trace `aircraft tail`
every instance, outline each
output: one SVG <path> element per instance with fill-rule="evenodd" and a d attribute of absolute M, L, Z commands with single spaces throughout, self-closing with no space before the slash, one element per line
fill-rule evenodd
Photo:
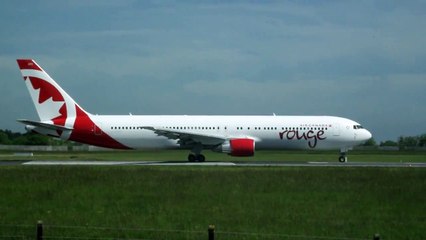
<path fill-rule="evenodd" d="M 70 140 L 83 143 L 104 147 L 123 149 L 129 149 L 129 147 L 119 142 L 113 138 L 106 132 L 102 128 L 101 122 L 94 121 L 95 117 L 84 110 L 32 59 L 18 59 L 17 62 L 39 117 L 41 121 L 35 121 L 23 119 L 17 121 L 26 124 L 26 129 L 41 134 L 56 137 L 66 140 Z"/>
<path fill-rule="evenodd" d="M 67 136 L 60 136 L 64 133 L 70 132 L 65 129 L 72 129 L 76 118 L 77 110 L 80 110 L 87 114 L 55 81 L 32 59 L 17 59 L 17 62 L 21 71 L 22 75 L 31 97 L 40 120 L 40 124 L 29 124 L 33 126 L 41 128 L 45 123 L 53 127 L 47 128 L 42 128 L 43 132 L 38 132 L 47 135 L 54 135 L 52 136 L 67 138 Z"/>

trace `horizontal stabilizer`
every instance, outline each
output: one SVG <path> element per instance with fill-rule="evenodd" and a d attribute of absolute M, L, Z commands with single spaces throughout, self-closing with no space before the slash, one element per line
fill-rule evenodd
<path fill-rule="evenodd" d="M 36 126 L 34 127 L 39 127 L 52 130 L 59 130 L 64 131 L 69 130 L 67 131 L 73 130 L 73 128 L 65 127 L 66 126 L 61 126 L 49 123 L 34 121 L 23 119 L 18 119 L 17 121 L 27 125 Z"/>

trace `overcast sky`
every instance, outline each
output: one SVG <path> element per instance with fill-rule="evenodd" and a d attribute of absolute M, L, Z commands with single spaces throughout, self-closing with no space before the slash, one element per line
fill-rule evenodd
<path fill-rule="evenodd" d="M 101 114 L 198 114 L 301 115 L 334 115 L 350 118 L 362 124 L 372 132 L 376 140 L 396 140 L 398 136 L 418 135 L 426 132 L 426 1 L 178 1 L 53 1 L 3 1 L 0 10 L 0 128 L 24 132 L 23 126 L 14 121 L 19 118 L 37 119 L 36 113 L 16 63 L 16 58 L 33 58 L 88 112 Z"/>

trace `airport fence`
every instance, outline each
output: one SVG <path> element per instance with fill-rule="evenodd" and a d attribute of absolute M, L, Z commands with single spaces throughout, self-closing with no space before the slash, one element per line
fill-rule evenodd
<path fill-rule="evenodd" d="M 327 240 L 381 240 L 380 234 L 375 234 L 368 238 L 339 237 L 333 236 L 319 236 L 264 233 L 217 231 L 214 225 L 209 225 L 205 231 L 175 230 L 135 228 L 111 227 L 75 226 L 67 226 L 45 225 L 40 221 L 35 225 L 5 225 L 0 224 L 0 239 L 11 240 L 34 240 L 66 239 L 83 240 L 153 240 L 174 239 L 199 240 L 197 239 L 220 240 L 224 240 L 231 239 L 235 240 L 268 239 L 274 239 Z"/>

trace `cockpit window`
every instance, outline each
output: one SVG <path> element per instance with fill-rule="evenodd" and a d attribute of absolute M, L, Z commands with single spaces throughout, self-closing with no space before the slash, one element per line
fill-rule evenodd
<path fill-rule="evenodd" d="M 353 128 L 356 129 L 362 129 L 364 128 L 360 125 L 353 125 Z"/>

